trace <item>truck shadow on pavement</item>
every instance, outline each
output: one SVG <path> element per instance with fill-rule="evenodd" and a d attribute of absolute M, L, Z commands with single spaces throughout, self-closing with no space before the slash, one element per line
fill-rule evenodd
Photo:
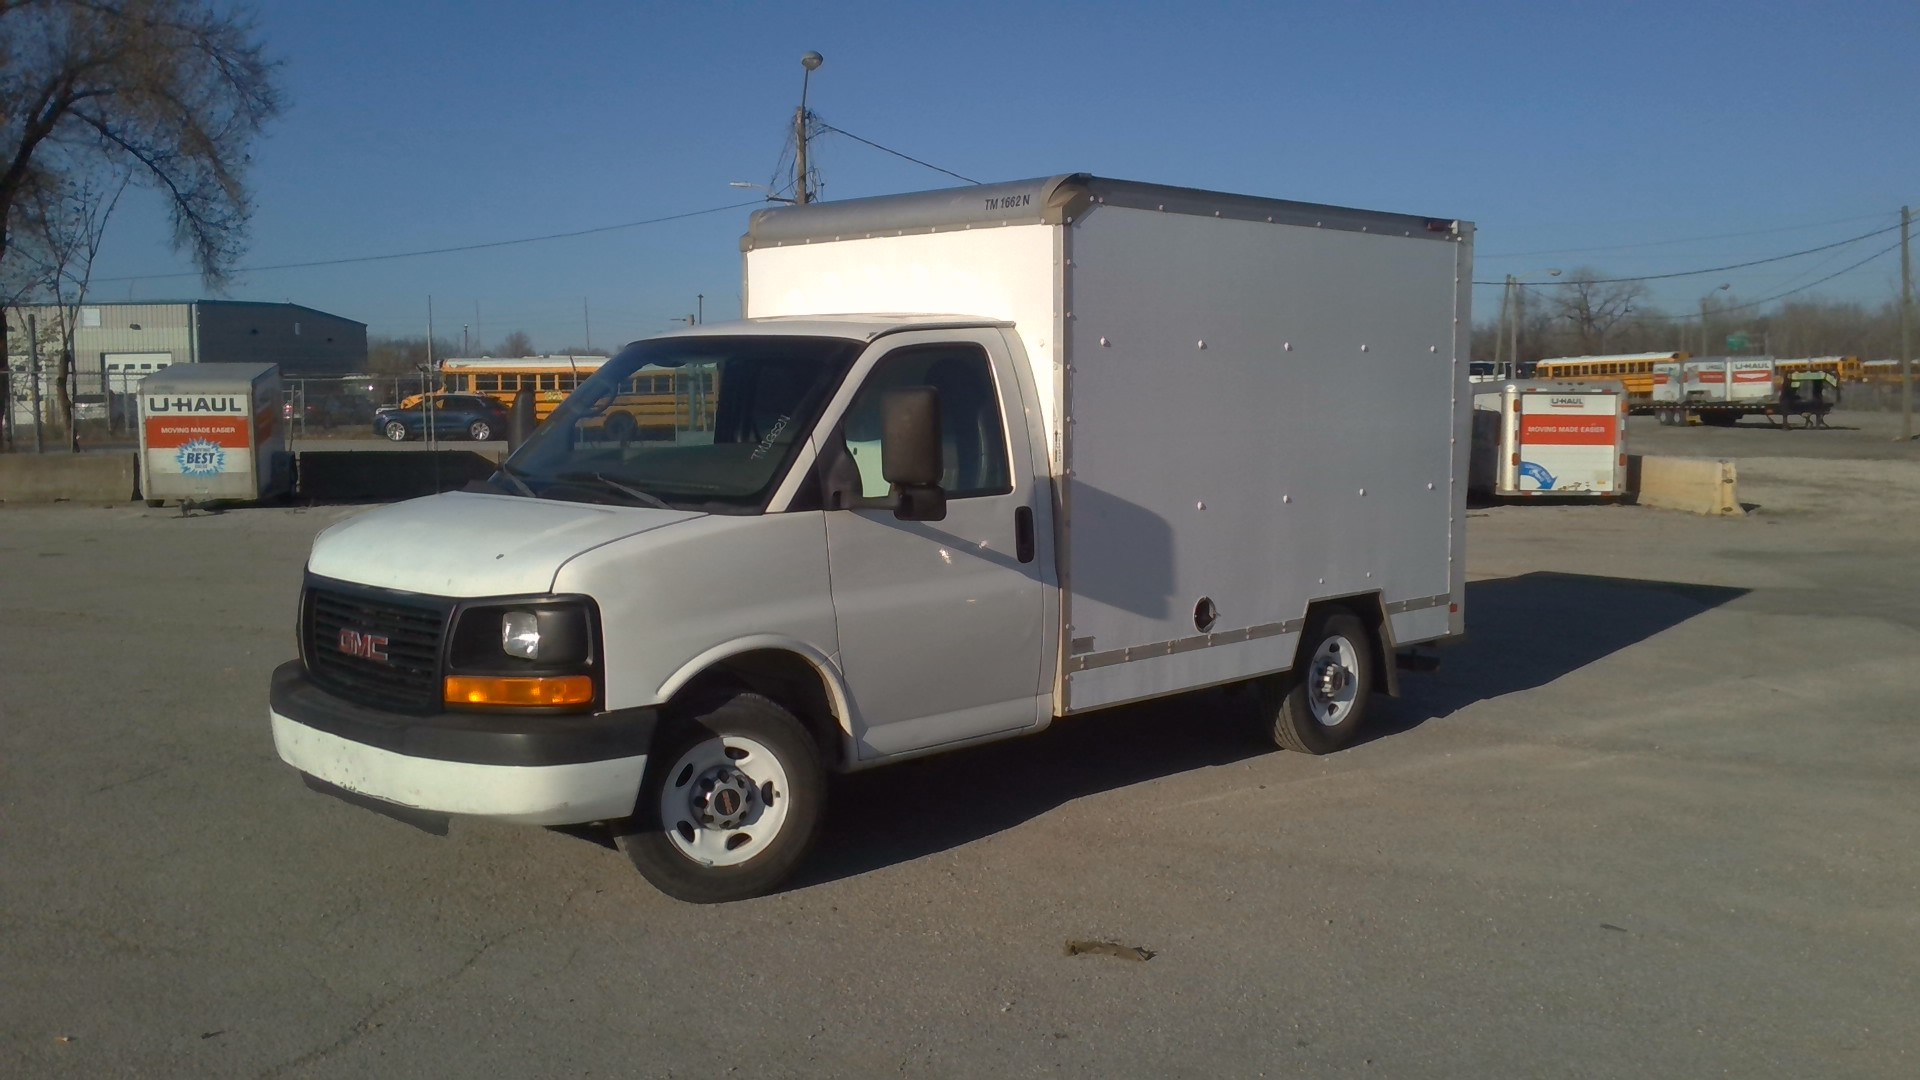
<path fill-rule="evenodd" d="M 1362 742 L 1395 735 L 1477 703 L 1543 686 L 1745 595 L 1748 589 L 1541 571 L 1514 577 L 1468 582 L 1466 640 L 1443 648 L 1440 669 L 1426 674 L 1402 673 L 1400 699 L 1383 702 Z"/>
<path fill-rule="evenodd" d="M 805 888 L 927 857 L 1016 827 L 1075 799 L 1185 772 L 1233 763 L 1272 751 L 1248 705 L 1218 690 L 1063 720 L 1041 734 L 840 778 L 831 794 L 821 842 L 791 888 Z M 1374 720 L 1361 743 L 1399 734 L 1482 701 L 1543 686 L 1745 594 L 1744 589 L 1542 572 L 1467 584 L 1468 637 L 1445 650 L 1437 673 L 1403 673 L 1401 699 L 1376 698 Z"/>

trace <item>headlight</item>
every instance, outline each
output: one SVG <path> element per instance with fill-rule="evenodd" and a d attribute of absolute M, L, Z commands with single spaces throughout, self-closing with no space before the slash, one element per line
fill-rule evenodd
<path fill-rule="evenodd" d="M 577 673 L 588 670 L 596 663 L 595 649 L 597 614 L 586 598 L 560 597 L 471 603 L 459 611 L 447 657 L 451 672 L 480 675 Z"/>
<path fill-rule="evenodd" d="M 501 627 L 502 650 L 508 655 L 529 660 L 540 660 L 541 633 L 537 616 L 533 612 L 509 611 L 502 616 Z"/>

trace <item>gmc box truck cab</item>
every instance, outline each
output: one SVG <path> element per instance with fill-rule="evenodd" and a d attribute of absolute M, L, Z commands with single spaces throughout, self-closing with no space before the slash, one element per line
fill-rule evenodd
<path fill-rule="evenodd" d="M 269 718 L 280 757 L 324 788 L 388 807 L 545 825 L 605 822 L 646 879 L 684 901 L 726 901 L 776 889 L 803 860 L 819 828 L 829 775 L 1039 731 L 1055 719 L 1207 687 L 1245 684 L 1280 747 L 1325 754 L 1353 741 L 1373 693 L 1395 691 L 1395 650 L 1462 632 L 1471 225 L 1450 219 L 1379 213 L 1075 176 L 761 211 L 743 239 L 746 319 L 637 341 L 600 368 L 503 465 L 484 490 L 442 494 L 368 512 L 316 538 L 299 607 L 300 657 L 273 673 Z M 678 403 L 672 431 L 614 439 L 599 415 L 648 371 L 671 374 Z"/>

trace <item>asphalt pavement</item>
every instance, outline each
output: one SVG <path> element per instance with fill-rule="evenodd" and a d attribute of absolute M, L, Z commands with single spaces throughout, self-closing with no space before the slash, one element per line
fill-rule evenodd
<path fill-rule="evenodd" d="M 1042 735 L 848 778 L 833 791 L 823 849 L 792 891 L 744 904 L 693 908 L 657 895 L 596 835 L 458 821 L 438 836 L 310 792 L 275 758 L 264 713 L 268 671 L 294 653 L 292 624 L 301 568 L 313 533 L 358 508 L 235 510 L 220 514 L 79 507 L 0 509 L 0 1075 L 15 1076 L 844 1076 L 1909 1077 L 1920 1074 L 1920 742 L 1915 729 L 1920 464 L 1772 456 L 1742 461 L 1743 494 L 1759 511 L 1733 520 L 1615 506 L 1492 506 L 1470 517 L 1468 635 L 1434 674 L 1408 676 L 1363 746 L 1323 759 L 1264 751 L 1227 700 L 1211 694 L 1062 722 Z M 1146 948 L 1149 961 L 1066 953 L 1079 938 Z"/>

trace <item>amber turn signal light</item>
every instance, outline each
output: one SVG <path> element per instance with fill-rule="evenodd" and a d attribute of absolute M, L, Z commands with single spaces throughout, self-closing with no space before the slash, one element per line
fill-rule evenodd
<path fill-rule="evenodd" d="M 594 699 L 593 679 L 585 674 L 553 677 L 494 677 L 448 676 L 445 680 L 443 697 L 446 703 L 460 705 L 546 707 L 587 705 Z"/>

